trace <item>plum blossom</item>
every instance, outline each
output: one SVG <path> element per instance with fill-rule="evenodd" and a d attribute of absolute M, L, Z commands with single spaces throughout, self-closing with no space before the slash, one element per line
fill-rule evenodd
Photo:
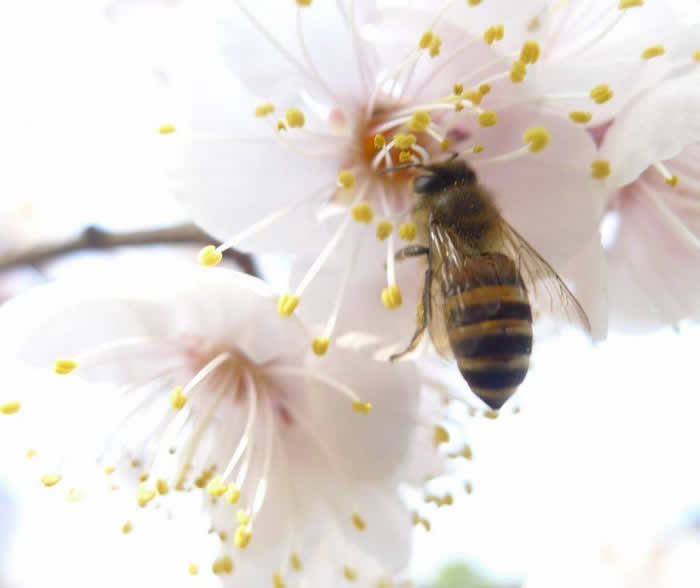
<path fill-rule="evenodd" d="M 637 96 L 613 123 L 602 131 L 601 156 L 610 162 L 612 172 L 608 182 L 613 191 L 606 204 L 606 251 L 610 300 L 611 324 L 622 329 L 646 329 L 675 324 L 680 320 L 700 317 L 700 293 L 696 277 L 700 263 L 700 175 L 697 170 L 700 159 L 700 77 L 697 68 L 698 55 L 689 52 L 685 58 L 686 71 Z"/>
<path fill-rule="evenodd" d="M 159 271 L 102 277 L 88 287 L 59 282 L 41 287 L 9 301 L 0 312 L 4 357 L 46 368 L 41 383 L 3 392 L 1 418 L 11 421 L 31 440 L 33 483 L 48 494 L 68 489 L 74 499 L 112 488 L 117 498 L 104 515 L 116 534 L 137 535 L 153 524 L 153 519 L 200 520 L 192 513 L 202 509 L 205 522 L 192 525 L 187 541 L 179 541 L 175 563 L 183 575 L 215 575 L 227 586 L 295 586 L 336 585 L 346 578 L 367 586 L 404 568 L 409 560 L 411 525 L 424 520 L 407 509 L 411 496 L 422 497 L 426 481 L 444 473 L 443 459 L 434 447 L 447 441 L 443 427 L 436 428 L 440 405 L 422 391 L 414 365 L 390 366 L 350 350 L 330 349 L 322 359 L 309 351 L 304 334 L 307 327 L 295 317 L 283 321 L 276 314 L 276 294 L 262 281 L 228 269 L 171 268 Z"/>
<path fill-rule="evenodd" d="M 280 314 L 289 315 L 297 308 L 311 315 L 317 311 L 306 294 L 332 261 L 348 264 L 351 282 L 367 272 L 384 274 L 384 285 L 369 293 L 360 310 L 373 316 L 401 307 L 407 294 L 406 283 L 400 283 L 393 257 L 398 248 L 425 239 L 426 226 L 412 216 L 415 200 L 411 185 L 416 169 L 390 170 L 403 164 L 427 164 L 456 154 L 469 160 L 480 180 L 493 191 L 506 219 L 557 269 L 588 243 L 597 230 L 600 214 L 594 194 L 603 187 L 595 145 L 584 127 L 549 107 L 565 94 L 595 113 L 615 95 L 604 73 L 584 89 L 567 86 L 572 80 L 562 76 L 560 85 L 544 94 L 529 79 L 538 73 L 540 50 L 537 42 L 524 41 L 518 48 L 518 59 L 505 59 L 499 44 L 508 37 L 497 12 L 491 12 L 491 25 L 477 34 L 468 33 L 447 19 L 443 8 L 421 11 L 406 8 L 383 11 L 370 1 L 255 3 L 238 0 L 222 28 L 229 71 L 244 87 L 229 94 L 200 79 L 194 83 L 191 120 L 177 120 L 177 132 L 167 140 L 180 140 L 179 193 L 198 223 L 224 243 L 203 250 L 199 261 L 214 266 L 230 245 L 258 252 L 283 251 L 305 261 L 279 303 Z M 343 303 L 330 317 L 313 317 L 330 323 L 350 308 Z M 483 7 L 461 2 L 460 7 L 468 13 Z M 340 300 L 348 279 L 334 286 Z M 417 276 L 423 271 L 408 262 Z"/>

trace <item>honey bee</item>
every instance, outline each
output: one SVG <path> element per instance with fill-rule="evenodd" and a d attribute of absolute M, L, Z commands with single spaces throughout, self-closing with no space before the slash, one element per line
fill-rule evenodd
<path fill-rule="evenodd" d="M 537 300 L 544 308 L 591 332 L 590 323 L 579 302 L 547 262 L 504 220 L 491 193 L 478 182 L 475 172 L 455 154 L 451 159 L 428 165 L 407 165 L 423 170 L 414 180 L 414 191 L 419 199 L 413 214 L 419 226 L 427 226 L 427 245 L 410 245 L 397 252 L 396 260 L 425 255 L 428 261 L 422 297 L 418 305 L 417 328 L 406 350 L 392 356 L 392 360 L 400 358 L 416 349 L 428 327 L 432 342 L 440 354 L 448 358 L 456 358 L 459 370 L 473 392 L 492 409 L 500 409 L 524 380 L 528 371 L 533 337 L 532 328 L 533 316 L 531 301 Z"/>

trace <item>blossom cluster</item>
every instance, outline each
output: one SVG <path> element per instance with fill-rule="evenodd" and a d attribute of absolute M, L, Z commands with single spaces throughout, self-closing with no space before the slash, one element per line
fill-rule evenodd
<path fill-rule="evenodd" d="M 116 531 L 135 536 L 150 518 L 175 519 L 195 503 L 210 537 L 218 538 L 206 557 L 192 538 L 192 557 L 177 564 L 185 575 L 211 574 L 235 586 L 397 586 L 411 558 L 411 526 L 430 531 L 429 513 L 471 493 L 467 416 L 498 417 L 471 394 L 454 366 L 437 365 L 424 348 L 418 362 L 387 360 L 410 340 L 426 265 L 420 261 L 395 259 L 401 247 L 426 243 L 427 220 L 415 215 L 415 170 L 454 156 L 468 161 L 479 181 L 492 193 L 504 219 L 567 281 L 589 318 L 594 339 L 605 338 L 608 326 L 648 329 L 699 316 L 700 282 L 688 279 L 700 261 L 700 69 L 699 28 L 677 21 L 662 1 L 424 0 L 415 2 L 235 0 L 216 10 L 216 23 L 194 12 L 189 27 L 211 27 L 221 38 L 226 73 L 240 84 L 230 93 L 192 73 L 190 117 L 162 123 L 163 143 L 176 148 L 173 177 L 176 192 L 197 223 L 222 242 L 202 248 L 198 267 L 167 266 L 152 272 L 100 276 L 90 288 L 54 283 L 13 299 L 0 312 L 3 351 L 39 369 L 54 368 L 50 385 L 60 397 L 47 424 L 39 418 L 47 390 L 17 390 L 0 408 L 24 433 L 62 423 L 61 415 L 89 411 L 84 433 L 97 441 L 82 447 L 27 447 L 34 473 L 47 492 L 79 484 L 117 494 L 115 509 L 125 514 Z M 283 289 L 218 265 L 230 248 L 292 256 L 288 282 Z"/>

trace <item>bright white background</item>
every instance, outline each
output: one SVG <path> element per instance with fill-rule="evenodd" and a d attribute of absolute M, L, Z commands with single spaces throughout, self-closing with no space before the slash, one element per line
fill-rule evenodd
<path fill-rule="evenodd" d="M 593 586 L 700 586 L 700 542 L 684 529 L 700 511 L 700 469 L 696 466 L 700 439 L 699 328 L 683 325 L 678 333 L 670 329 L 644 337 L 615 335 L 595 349 L 574 337 L 540 345 L 533 370 L 520 394 L 522 414 L 493 422 L 476 420 L 471 424 L 474 450 L 473 496 L 458 496 L 456 506 L 434 513 L 432 533 L 418 531 L 414 573 L 429 578 L 436 564 L 462 557 L 503 580 L 526 578 L 528 587 Z M 182 105 L 176 79 L 168 76 L 167 65 L 177 61 L 185 69 L 194 56 L 176 54 L 177 43 L 169 38 L 168 19 L 157 2 L 33 1 L 4 5 L 0 10 L 0 66 L 3 88 L 0 98 L 0 248 L 71 234 L 89 222 L 117 229 L 168 223 L 182 218 L 158 159 L 157 126 L 174 119 Z M 27 500 L 14 489 L 12 477 L 3 467 L 3 453 L 17 450 L 16 446 L 0 448 L 0 586 L 48 586 L 56 567 L 36 562 L 52 562 L 52 541 L 71 541 L 89 551 L 91 542 L 71 535 L 71 528 L 50 529 L 51 511 Z M 676 545 L 659 581 L 636 575 L 658 545 Z M 105 257 L 85 257 L 56 265 L 54 274 L 79 273 Z M 697 0 L 676 1 L 677 10 L 699 12 Z M 100 544 L 101 552 L 123 549 L 122 537 L 115 533 L 113 546 Z M 200 39 L 201 54 L 213 51 L 212 39 Z M 0 276 L 0 293 L 16 278 Z M 76 586 L 90 577 L 76 573 Z"/>

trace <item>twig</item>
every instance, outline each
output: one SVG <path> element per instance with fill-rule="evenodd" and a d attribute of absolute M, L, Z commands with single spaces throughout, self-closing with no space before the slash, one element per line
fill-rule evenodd
<path fill-rule="evenodd" d="M 101 250 L 127 246 L 138 246 L 162 244 L 186 243 L 203 244 L 216 243 L 213 238 L 193 224 L 186 223 L 170 227 L 124 232 L 110 232 L 96 226 L 87 227 L 78 236 L 58 242 L 41 244 L 25 249 L 10 251 L 0 255 L 0 272 L 12 269 L 24 265 L 40 265 L 60 256 L 79 251 L 91 249 Z M 255 276 L 259 275 L 252 256 L 235 250 L 230 250 L 226 253 L 247 273 Z"/>

